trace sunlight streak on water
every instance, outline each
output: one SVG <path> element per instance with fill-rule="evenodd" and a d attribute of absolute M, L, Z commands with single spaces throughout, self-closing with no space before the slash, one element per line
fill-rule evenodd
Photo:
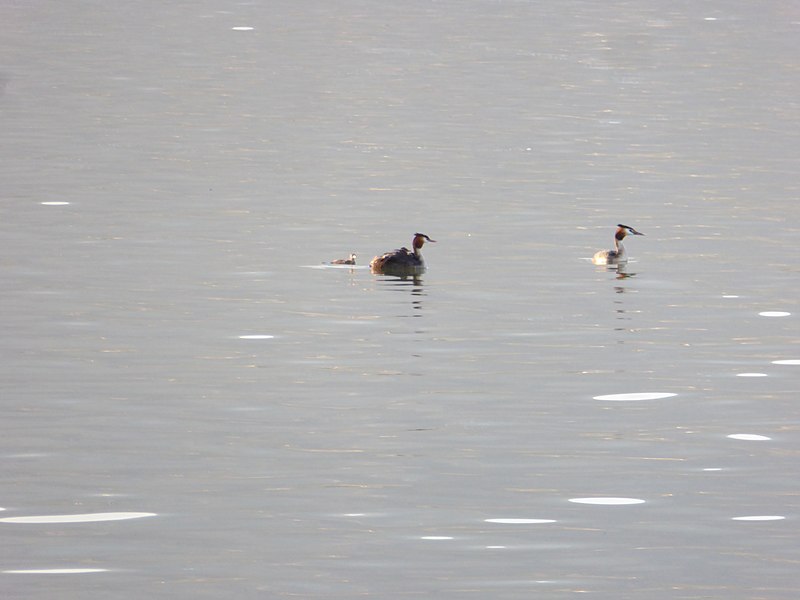
<path fill-rule="evenodd" d="M 505 524 L 538 524 L 555 523 L 557 520 L 549 519 L 521 518 L 491 518 L 483 520 L 488 523 Z"/>
<path fill-rule="evenodd" d="M 53 569 L 25 569 L 5 570 L 1 573 L 14 574 L 82 574 L 93 573 L 108 572 L 108 569 L 96 568 L 57 568 Z"/>
<path fill-rule="evenodd" d="M 651 392 L 643 392 L 639 393 L 631 393 L 615 394 L 596 396 L 592 399 L 606 401 L 641 401 L 662 399 L 676 396 L 677 394 L 673 393 Z"/>
<path fill-rule="evenodd" d="M 596 505 L 632 505 L 645 503 L 646 501 L 642 499 L 621 497 L 588 497 L 584 498 L 572 498 L 568 501 L 574 503 Z"/>
<path fill-rule="evenodd" d="M 133 519 L 156 516 L 156 513 L 138 512 L 110 512 L 108 513 L 96 513 L 65 515 L 52 515 L 30 516 L 0 518 L 0 522 L 7 523 L 35 524 L 50 523 L 77 523 L 92 522 L 113 521 Z"/>

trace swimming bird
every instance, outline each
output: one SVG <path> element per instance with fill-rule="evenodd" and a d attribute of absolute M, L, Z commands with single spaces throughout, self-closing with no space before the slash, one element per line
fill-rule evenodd
<path fill-rule="evenodd" d="M 373 273 L 395 273 L 410 274 L 419 273 L 424 270 L 425 266 L 420 250 L 426 241 L 431 242 L 437 242 L 425 234 L 419 233 L 415 233 L 412 243 L 412 252 L 404 247 L 395 250 L 373 258 L 370 264 L 371 269 Z"/>
<path fill-rule="evenodd" d="M 611 250 L 599 251 L 593 256 L 592 261 L 595 265 L 610 265 L 623 263 L 627 262 L 627 256 L 622 241 L 628 233 L 635 235 L 644 235 L 633 228 L 622 224 L 618 224 L 614 239 L 615 249 Z"/>
<path fill-rule="evenodd" d="M 351 253 L 348 259 L 338 259 L 334 260 L 329 264 L 338 265 L 356 265 L 356 253 Z"/>

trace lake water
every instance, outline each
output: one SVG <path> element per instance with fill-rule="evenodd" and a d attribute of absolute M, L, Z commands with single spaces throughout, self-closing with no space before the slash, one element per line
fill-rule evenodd
<path fill-rule="evenodd" d="M 2 457 L 0 587 L 4 598 L 571 598 L 580 593 L 602 599 L 797 599 L 800 431 L 798 319 L 800 8 L 787 2 L 417 0 L 394 2 L 45 2 L 4 4 L 0 98 L 2 130 Z M 414 280 L 370 274 L 371 256 L 409 243 L 417 230 L 439 241 L 423 248 L 429 270 Z M 620 270 L 592 266 L 591 254 L 610 245 L 619 221 L 646 233 L 625 241 L 632 260 Z M 355 269 L 321 264 L 352 252 L 359 256 Z"/>

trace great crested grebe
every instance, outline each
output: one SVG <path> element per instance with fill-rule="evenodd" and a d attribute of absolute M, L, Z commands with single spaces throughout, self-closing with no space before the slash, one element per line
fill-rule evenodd
<path fill-rule="evenodd" d="M 356 253 L 351 253 L 348 259 L 338 259 L 334 260 L 329 264 L 338 265 L 356 265 Z"/>
<path fill-rule="evenodd" d="M 371 270 L 376 273 L 392 272 L 390 271 L 411 273 L 418 272 L 424 269 L 425 264 L 421 254 L 420 250 L 426 241 L 431 242 L 436 242 L 425 234 L 419 233 L 415 233 L 412 244 L 412 252 L 405 247 L 374 257 L 370 263 Z"/>
<path fill-rule="evenodd" d="M 593 256 L 592 261 L 595 265 L 610 265 L 623 263 L 627 262 L 627 256 L 622 241 L 628 233 L 635 235 L 645 235 L 637 231 L 631 227 L 622 224 L 618 224 L 614 239 L 615 246 L 615 250 L 609 250 L 599 251 Z"/>

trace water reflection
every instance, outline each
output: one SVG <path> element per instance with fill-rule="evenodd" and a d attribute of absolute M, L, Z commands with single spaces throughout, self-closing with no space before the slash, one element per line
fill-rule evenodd
<path fill-rule="evenodd" d="M 488 523 L 503 524 L 545 524 L 558 522 L 553 519 L 531 518 L 488 518 L 483 520 Z"/>
<path fill-rule="evenodd" d="M 385 275 L 377 278 L 377 280 L 385 289 L 404 293 L 409 292 L 412 297 L 411 306 L 416 311 L 421 311 L 423 307 L 423 302 L 422 298 L 426 295 L 423 289 L 423 283 L 421 275 L 418 274 L 414 275 Z M 410 316 L 417 317 L 423 316 L 420 314 L 413 314 Z"/>
<path fill-rule="evenodd" d="M 108 572 L 108 569 L 100 568 L 56 568 L 52 569 L 23 569 L 5 570 L 1 573 L 12 574 L 86 574 L 93 573 Z"/>
<path fill-rule="evenodd" d="M 597 266 L 597 272 L 610 272 L 615 273 L 615 280 L 623 280 L 637 276 L 637 272 L 631 272 L 627 263 L 616 265 L 603 265 Z M 615 291 L 618 293 L 622 293 L 626 290 L 621 287 L 615 287 Z"/>
<path fill-rule="evenodd" d="M 112 512 L 108 513 L 98 513 L 55 515 L 41 515 L 31 516 L 9 517 L 0 519 L 1 523 L 16 523 L 35 524 L 46 523 L 50 524 L 59 523 L 76 523 L 91 522 L 112 521 L 134 519 L 156 516 L 156 513 L 142 512 Z"/>
<path fill-rule="evenodd" d="M 631 393 L 612 394 L 595 396 L 592 398 L 596 400 L 613 401 L 641 401 L 662 399 L 676 396 L 676 393 L 660 392 L 635 392 Z"/>
<path fill-rule="evenodd" d="M 568 502 L 582 504 L 606 505 L 611 506 L 626 505 L 641 504 L 646 502 L 645 500 L 636 498 L 620 497 L 588 497 L 584 498 L 570 498 Z"/>
<path fill-rule="evenodd" d="M 598 270 L 602 270 L 614 273 L 615 286 L 613 284 L 613 290 L 616 295 L 621 295 L 631 291 L 625 283 L 625 280 L 630 279 L 637 276 L 637 273 L 629 270 L 629 264 L 625 261 L 624 263 L 598 266 Z M 614 306 L 615 320 L 632 321 L 632 314 L 639 311 L 630 311 L 626 306 L 623 298 L 617 296 L 612 302 Z M 625 332 L 632 331 L 632 326 L 627 325 L 615 327 L 613 331 L 620 332 Z M 617 344 L 624 344 L 624 339 L 618 339 Z M 637 291 L 634 288 L 633 292 Z"/>
<path fill-rule="evenodd" d="M 621 280 L 634 277 L 638 274 L 637 273 L 628 271 L 628 264 L 622 264 L 617 266 L 616 270 L 617 272 L 616 279 Z M 617 293 L 622 293 L 624 290 L 624 288 L 616 288 L 620 291 Z"/>

